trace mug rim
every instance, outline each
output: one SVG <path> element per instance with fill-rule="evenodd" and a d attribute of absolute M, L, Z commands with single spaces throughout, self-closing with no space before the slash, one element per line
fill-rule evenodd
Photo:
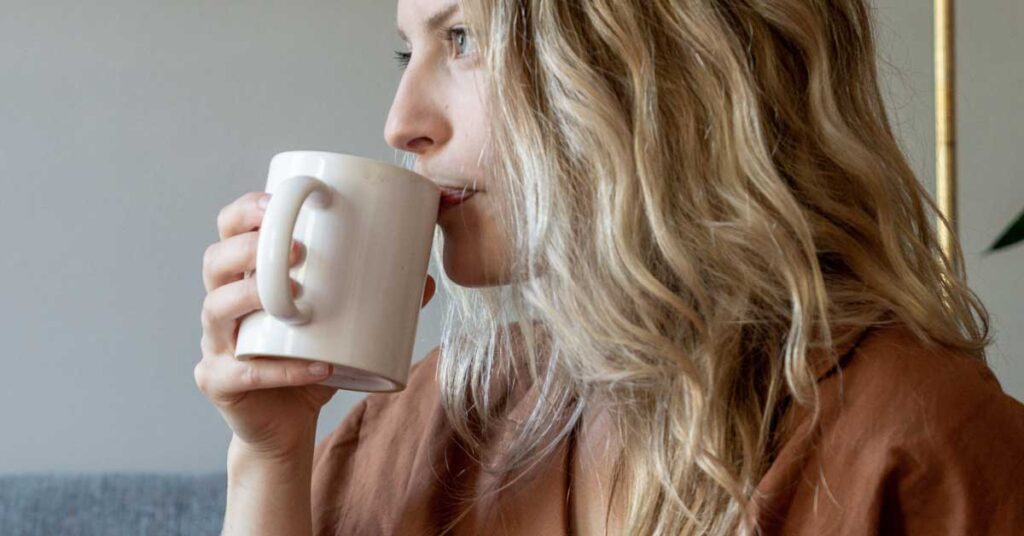
<path fill-rule="evenodd" d="M 436 183 L 427 177 L 414 171 L 401 166 L 384 161 L 352 154 L 321 150 L 287 150 L 276 153 L 272 158 L 271 163 L 279 157 L 290 155 L 305 154 L 353 160 L 369 165 L 388 168 L 392 171 L 403 172 L 412 177 L 423 181 L 439 191 L 442 189 Z"/>

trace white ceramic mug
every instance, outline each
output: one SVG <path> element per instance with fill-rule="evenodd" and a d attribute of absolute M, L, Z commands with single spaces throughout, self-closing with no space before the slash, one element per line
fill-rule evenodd
<path fill-rule="evenodd" d="M 272 157 L 265 191 L 272 194 L 259 230 L 255 275 L 262 308 L 243 317 L 239 327 L 235 356 L 242 361 L 257 355 L 333 363 L 334 374 L 319 384 L 357 391 L 398 391 L 406 388 L 441 194 L 440 188 L 424 176 L 398 166 L 362 157 L 321 151 L 287 151 Z M 290 268 L 288 259 L 293 238 L 305 246 L 304 258 Z M 288 277 L 298 281 L 301 291 L 293 298 Z"/>

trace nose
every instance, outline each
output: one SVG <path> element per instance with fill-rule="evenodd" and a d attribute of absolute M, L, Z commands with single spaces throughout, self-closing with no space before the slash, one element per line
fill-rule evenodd
<path fill-rule="evenodd" d="M 388 144 L 400 150 L 414 152 L 420 155 L 436 150 L 444 145 L 451 137 L 451 123 L 446 113 L 448 108 L 438 89 L 441 84 L 429 80 L 423 69 L 415 70 L 410 66 L 405 72 L 398 87 L 386 121 L 384 136 Z"/>

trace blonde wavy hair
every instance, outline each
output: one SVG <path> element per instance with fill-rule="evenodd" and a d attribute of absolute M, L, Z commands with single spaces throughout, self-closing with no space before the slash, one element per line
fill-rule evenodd
<path fill-rule="evenodd" d="M 504 203 L 496 212 L 515 247 L 515 283 L 466 289 L 440 277 L 448 296 L 437 376 L 447 417 L 469 452 L 485 452 L 490 431 L 513 402 L 493 389 L 535 385 L 537 401 L 503 454 L 506 463 L 486 469 L 508 477 L 546 457 L 572 432 L 588 404 L 606 404 L 620 443 L 613 493 L 626 493 L 625 527 L 630 534 L 731 534 L 751 528 L 745 513 L 772 454 L 773 416 L 786 398 L 817 409 L 818 394 L 811 350 L 824 349 L 834 364 L 836 348 L 859 329 L 900 322 L 925 342 L 955 349 L 984 360 L 989 338 L 989 314 L 966 284 L 961 250 L 945 257 L 931 225 L 937 207 L 917 181 L 891 130 L 879 87 L 871 13 L 864 0 L 460 0 L 485 66 L 492 133 L 488 148 L 495 176 L 487 188 Z M 433 246 L 438 264 L 443 244 L 439 233 Z"/>

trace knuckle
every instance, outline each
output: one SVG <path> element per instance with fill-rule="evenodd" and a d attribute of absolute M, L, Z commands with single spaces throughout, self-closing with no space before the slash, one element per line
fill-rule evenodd
<path fill-rule="evenodd" d="M 230 205 L 220 208 L 217 215 L 216 220 L 217 227 L 219 231 L 223 232 L 227 226 L 228 222 L 229 213 L 228 209 Z"/>
<path fill-rule="evenodd" d="M 259 387 L 261 379 L 261 372 L 259 367 L 252 363 L 248 363 L 242 368 L 241 379 L 242 386 L 251 390 Z"/>
<path fill-rule="evenodd" d="M 202 262 L 202 267 L 204 274 L 209 274 L 212 272 L 214 256 L 215 256 L 215 244 L 210 244 L 205 250 L 203 255 Z"/>
<path fill-rule="evenodd" d="M 305 374 L 301 372 L 300 365 L 296 364 L 292 366 L 285 367 L 284 373 L 285 381 L 288 385 L 297 385 L 303 383 L 306 379 Z"/>
<path fill-rule="evenodd" d="M 213 312 L 209 303 L 209 293 L 204 301 L 200 316 L 201 325 L 204 331 L 210 331 L 216 323 L 217 319 L 216 314 Z"/>
<path fill-rule="evenodd" d="M 209 391 L 209 383 L 208 372 L 205 360 L 202 360 L 194 366 L 194 380 L 200 392 L 207 394 Z"/>
<path fill-rule="evenodd" d="M 203 330 L 200 340 L 200 349 L 203 356 L 205 359 L 205 356 L 210 355 L 214 353 L 214 349 L 213 342 L 207 330 Z"/>

